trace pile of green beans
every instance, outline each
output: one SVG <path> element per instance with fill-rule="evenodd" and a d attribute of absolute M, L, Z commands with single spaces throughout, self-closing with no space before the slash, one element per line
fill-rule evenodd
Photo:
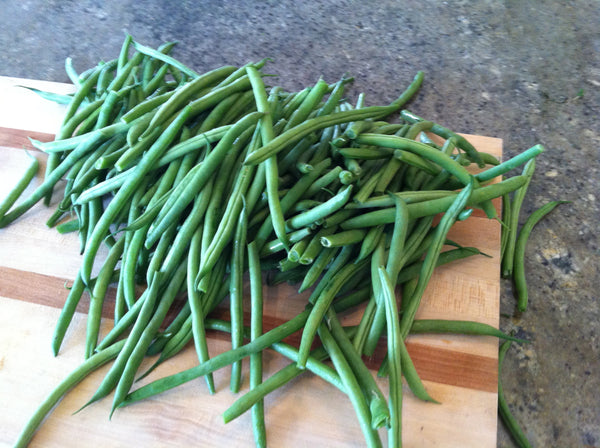
<path fill-rule="evenodd" d="M 388 427 L 390 446 L 401 446 L 402 377 L 417 397 L 433 402 L 418 375 L 403 342 L 411 332 L 484 334 L 519 341 L 490 326 L 473 322 L 414 320 L 421 298 L 436 266 L 482 253 L 448 240 L 447 235 L 455 220 L 467 220 L 473 208 L 482 208 L 491 219 L 498 219 L 490 200 L 515 192 L 521 198 L 527 187 L 534 158 L 543 151 L 539 145 L 504 163 L 477 151 L 464 137 L 403 109 L 397 124 L 383 120 L 403 107 L 417 91 L 424 77 L 420 71 L 406 90 L 386 106 L 365 106 L 362 94 L 354 105 L 346 100 L 347 77 L 330 84 L 322 80 L 296 93 L 265 85 L 264 60 L 238 67 L 226 66 L 200 74 L 170 56 L 171 42 L 153 50 L 127 36 L 118 58 L 77 74 L 68 59 L 67 72 L 77 88 L 74 95 L 45 97 L 69 105 L 62 125 L 53 142 L 31 141 L 36 148 L 49 154 L 45 179 L 32 194 L 13 207 L 32 177 L 33 167 L 0 208 L 0 228 L 10 224 L 41 200 L 49 201 L 58 182 L 64 183 L 64 194 L 47 224 L 62 232 L 77 231 L 83 260 L 58 320 L 51 347 L 58 354 L 78 303 L 89 294 L 84 365 L 71 374 L 36 412 L 15 445 L 26 446 L 46 414 L 67 390 L 100 365 L 115 359 L 88 405 L 114 392 L 112 411 L 203 376 L 210 394 L 216 392 L 211 372 L 230 366 L 232 392 L 240 391 L 242 359 L 250 361 L 250 389 L 224 415 L 226 422 L 251 409 L 257 447 L 266 445 L 263 396 L 308 370 L 347 394 L 355 410 L 368 447 L 381 446 L 378 429 Z M 311 292 L 304 311 L 278 327 L 263 330 L 263 277 L 270 284 L 289 282 Z M 149 373 L 139 371 L 144 356 L 158 355 L 157 365 L 176 355 L 192 341 L 199 365 L 133 390 L 134 380 Z M 372 354 L 385 333 L 387 337 L 390 395 L 388 402 L 361 358 Z M 261 352 L 270 348 L 291 359 L 290 365 L 268 378 L 263 378 Z M 206 331 L 230 332 L 232 349 L 211 358 L 208 353 Z M 100 339 L 101 312 L 110 287 L 115 288 L 114 328 Z M 365 311 L 357 327 L 342 327 L 337 316 L 340 312 L 361 305 Z M 250 277 L 251 323 L 248 329 L 243 322 L 243 276 L 247 271 Z M 210 313 L 229 297 L 230 322 L 214 319 Z M 489 181 L 525 163 L 524 173 L 491 185 Z M 281 341 L 298 330 L 303 331 L 299 348 Z M 395 288 L 403 290 L 401 307 L 395 303 Z M 444 144 L 435 144 L 426 133 L 442 137 Z M 97 256 L 102 245 L 109 247 L 106 258 Z M 471 163 L 480 167 L 477 175 L 466 169 Z M 511 246 L 512 235 L 504 240 L 507 252 Z M 433 216 L 443 213 L 437 226 Z"/>

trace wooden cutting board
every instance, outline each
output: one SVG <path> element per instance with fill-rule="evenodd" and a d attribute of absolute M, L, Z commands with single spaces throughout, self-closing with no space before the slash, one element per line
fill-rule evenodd
<path fill-rule="evenodd" d="M 81 261 L 76 234 L 61 235 L 43 225 L 53 210 L 39 205 L 0 233 L 0 446 L 11 446 L 24 424 L 41 401 L 60 381 L 82 361 L 86 320 L 84 304 L 77 314 L 58 357 L 53 357 L 50 348 L 52 332 L 67 291 L 64 286 L 73 280 Z M 151 447 L 222 446 L 251 447 L 253 443 L 250 416 L 245 415 L 225 426 L 220 415 L 239 397 L 229 391 L 229 369 L 222 369 L 215 374 L 217 393 L 209 396 L 203 379 L 193 381 L 145 402 L 117 411 L 109 422 L 110 397 L 72 416 L 92 395 L 109 367 L 105 367 L 81 383 L 58 405 L 33 439 L 31 446 L 40 447 L 130 446 Z M 424 403 L 414 398 L 406 385 L 403 406 L 403 438 L 405 447 L 495 447 L 497 416 L 497 340 L 490 337 L 423 335 L 409 337 L 408 350 L 429 392 L 440 404 Z M 493 257 L 472 257 L 437 269 L 427 291 L 417 318 L 468 319 L 499 326 L 499 224 L 475 212 L 472 217 L 453 228 L 450 238 L 464 245 L 475 246 Z M 350 402 L 341 392 L 310 374 L 305 374 L 266 398 L 265 407 L 269 447 L 361 447 L 364 441 Z M 0 198 L 4 197 L 23 173 L 29 161 L 23 150 L 31 147 L 26 136 L 49 141 L 61 123 L 63 108 L 17 85 L 26 85 L 60 93 L 71 92 L 72 85 L 0 77 Z M 307 296 L 286 285 L 264 289 L 267 321 L 275 324 L 303 309 Z M 164 364 L 146 380 L 152 380 L 193 366 L 198 363 L 192 346 Z M 493 137 L 467 136 L 478 149 L 501 157 L 502 141 Z M 269 351 L 265 356 L 265 377 L 289 363 L 280 356 Z M 214 355 L 227 349 L 229 344 L 224 338 L 211 335 L 209 352 Z M 102 324 L 104 333 L 112 326 L 108 312 Z M 45 156 L 38 151 L 29 151 L 44 164 Z M 29 191 L 39 184 L 43 171 L 43 166 Z M 358 318 L 356 311 L 344 317 L 349 322 Z M 387 381 L 378 379 L 381 388 L 387 394 Z M 245 369 L 243 391 L 248 389 L 248 375 Z M 55 205 L 59 197 L 59 190 L 52 201 Z M 386 433 L 381 430 L 382 440 L 386 443 Z"/>

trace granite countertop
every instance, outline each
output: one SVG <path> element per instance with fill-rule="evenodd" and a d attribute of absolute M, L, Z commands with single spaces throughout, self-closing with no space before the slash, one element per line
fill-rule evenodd
<path fill-rule="evenodd" d="M 507 399 L 534 446 L 600 446 L 600 262 L 598 242 L 600 211 L 600 27 L 600 3 L 592 0 L 538 2 L 448 1 L 389 1 L 370 2 L 325 0 L 320 2 L 266 1 L 187 1 L 173 2 L 120 0 L 71 2 L 6 0 L 0 11 L 0 75 L 67 82 L 62 61 L 70 55 L 79 71 L 117 54 L 126 30 L 143 43 L 153 46 L 172 40 L 180 41 L 174 56 L 199 70 L 268 57 L 275 59 L 269 70 L 280 75 L 283 88 L 296 89 L 314 83 L 320 76 L 332 82 L 347 72 L 356 77 L 351 93 L 365 92 L 367 104 L 380 104 L 393 99 L 420 69 L 427 73 L 423 87 L 409 109 L 457 131 L 503 138 L 505 155 L 512 156 L 539 142 L 546 147 L 522 209 L 526 215 L 549 200 L 569 200 L 573 203 L 561 206 L 536 228 L 528 246 L 526 263 L 530 289 L 530 307 L 525 314 L 516 316 L 510 281 L 502 281 L 501 327 L 533 341 L 530 345 L 514 346 L 508 354 L 502 376 Z M 499 424 L 498 446 L 513 446 L 508 435 Z"/>

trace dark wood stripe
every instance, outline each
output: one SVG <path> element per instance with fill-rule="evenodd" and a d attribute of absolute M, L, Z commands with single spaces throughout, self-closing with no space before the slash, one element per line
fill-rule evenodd
<path fill-rule="evenodd" d="M 30 138 L 44 142 L 53 141 L 55 136 L 54 134 L 45 133 L 41 132 L 0 127 L 0 146 L 15 148 L 35 149 L 28 138 Z"/>
<path fill-rule="evenodd" d="M 408 341 L 407 348 L 421 379 L 433 382 L 489 392 L 495 392 L 497 387 L 497 359 L 428 346 L 417 342 Z M 62 306 L 68 294 L 65 284 L 72 284 L 60 278 L 31 272 L 27 272 L 0 266 L 0 295 L 10 298 L 57 308 Z M 365 359 L 366 366 L 377 371 L 385 353 L 385 343 L 383 339 L 373 356 Z M 115 292 L 113 288 L 107 295 L 102 316 L 113 319 L 114 315 Z M 284 318 L 272 316 L 264 316 L 264 330 L 267 331 L 286 322 Z M 210 317 L 228 320 L 230 312 L 226 309 L 217 309 Z M 88 310 L 89 298 L 85 293 L 76 311 L 84 313 Z M 284 341 L 297 347 L 300 341 L 301 332 L 296 332 Z M 165 321 L 170 322 L 180 309 L 182 301 L 178 301 Z M 211 331 L 211 337 L 227 339 L 228 335 L 222 333 Z M 248 326 L 250 316 L 245 314 L 244 321 Z"/>

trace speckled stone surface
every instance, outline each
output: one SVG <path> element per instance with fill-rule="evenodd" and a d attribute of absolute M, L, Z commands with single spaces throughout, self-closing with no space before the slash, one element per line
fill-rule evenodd
<path fill-rule="evenodd" d="M 598 244 L 600 213 L 600 3 L 596 1 L 447 1 L 322 1 L 318 2 L 276 1 L 79 1 L 27 1 L 3 0 L 0 6 L 0 75 L 68 81 L 63 68 L 64 57 L 71 56 L 78 71 L 117 55 L 126 30 L 142 43 L 154 46 L 173 39 L 180 42 L 173 55 L 198 70 L 270 57 L 274 59 L 269 71 L 280 75 L 280 84 L 291 90 L 312 84 L 321 76 L 333 82 L 346 72 L 356 77 L 352 93 L 365 92 L 368 104 L 384 103 L 394 98 L 420 69 L 426 72 L 425 84 L 410 108 L 420 115 L 459 131 L 503 138 L 506 156 L 511 156 L 539 142 L 547 146 L 522 209 L 525 215 L 549 200 L 571 200 L 538 225 L 528 245 L 526 262 L 530 288 L 530 309 L 516 317 L 510 282 L 502 282 L 502 328 L 532 340 L 531 344 L 510 349 L 502 376 L 508 401 L 534 447 L 600 446 L 600 256 Z M 498 447 L 513 446 L 506 432 L 499 424 Z"/>

